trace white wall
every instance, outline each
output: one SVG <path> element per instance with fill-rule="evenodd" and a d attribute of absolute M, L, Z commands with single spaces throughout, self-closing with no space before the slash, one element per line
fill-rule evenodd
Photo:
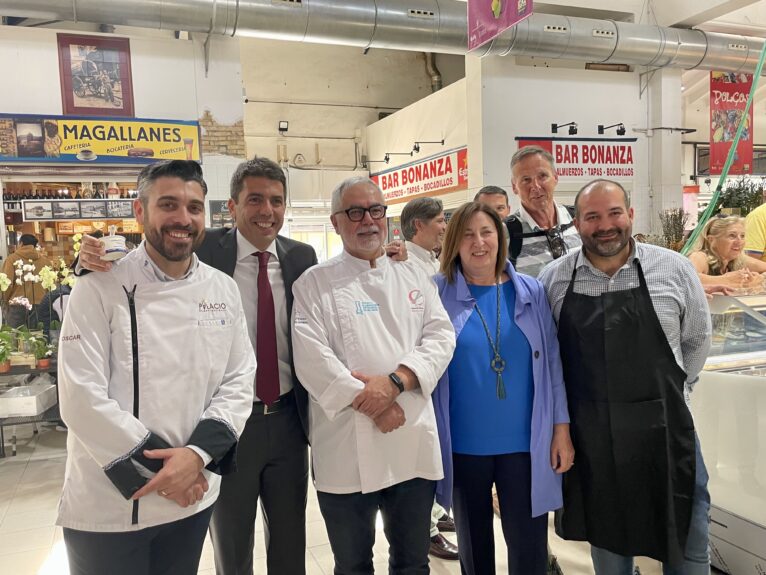
<path fill-rule="evenodd" d="M 361 49 L 351 47 L 243 38 L 241 46 L 242 71 L 248 102 L 245 108 L 245 132 L 248 156 L 256 154 L 276 159 L 282 155 L 291 164 L 297 163 L 305 167 L 332 167 L 348 170 L 359 168 L 355 156 L 355 137 L 361 152 L 366 153 L 361 133 L 367 126 L 377 121 L 380 113 L 392 113 L 430 94 L 431 82 L 426 72 L 424 55 L 418 52 L 372 49 L 365 55 Z M 436 62 L 447 85 L 464 76 L 462 57 L 437 55 Z M 289 122 L 289 131 L 281 138 L 277 128 L 280 120 Z"/>
<path fill-rule="evenodd" d="M 411 157 L 392 155 L 389 164 L 377 163 L 370 164 L 370 173 L 377 173 L 467 145 L 466 100 L 466 80 L 460 80 L 447 87 L 368 127 L 366 133 L 367 148 L 370 160 L 381 160 L 387 152 L 407 152 L 412 150 L 415 141 L 438 141 L 444 139 L 444 145 L 434 144 L 422 144 L 420 153 Z M 468 200 L 468 191 L 459 191 L 441 197 L 447 209 L 458 206 Z M 389 217 L 399 215 L 405 203 L 391 203 L 388 213 Z M 473 159 L 469 148 L 468 163 L 470 167 Z"/>

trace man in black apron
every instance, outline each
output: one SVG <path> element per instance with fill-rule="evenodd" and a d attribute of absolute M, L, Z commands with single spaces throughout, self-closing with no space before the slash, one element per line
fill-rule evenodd
<path fill-rule="evenodd" d="M 559 328 L 559 338 L 569 405 L 576 464 L 564 477 L 564 507 L 556 516 L 556 532 L 565 539 L 590 541 L 596 575 L 631 575 L 634 555 L 649 556 L 664 563 L 664 574 L 698 575 L 709 573 L 707 521 L 709 506 L 707 478 L 685 396 L 686 385 L 694 382 L 705 361 L 710 345 L 710 323 L 704 291 L 690 262 L 678 254 L 653 246 L 636 243 L 631 239 L 633 212 L 624 189 L 615 182 L 596 180 L 577 193 L 575 224 L 583 242 L 583 250 L 554 261 L 539 276 L 546 288 Z"/>

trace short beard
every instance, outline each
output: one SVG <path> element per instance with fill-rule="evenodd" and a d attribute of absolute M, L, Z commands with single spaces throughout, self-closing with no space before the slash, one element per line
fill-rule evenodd
<path fill-rule="evenodd" d="M 592 236 L 583 239 L 583 244 L 586 250 L 599 256 L 605 258 L 612 257 L 620 253 L 630 241 L 632 229 L 628 228 L 624 229 L 620 229 L 618 235 L 614 240 L 607 243 L 599 242 Z"/>
<path fill-rule="evenodd" d="M 169 261 L 178 262 L 189 258 L 194 251 L 200 246 L 204 237 L 204 230 L 200 232 L 196 233 L 188 229 L 163 227 L 159 231 L 159 235 L 152 231 L 145 230 L 146 241 L 164 258 Z M 192 242 L 188 251 L 168 252 L 163 244 L 164 232 L 175 229 L 186 231 L 190 231 L 192 235 Z"/>

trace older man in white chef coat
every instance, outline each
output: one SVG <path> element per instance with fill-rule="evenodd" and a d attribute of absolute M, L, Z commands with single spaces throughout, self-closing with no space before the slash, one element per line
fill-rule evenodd
<path fill-rule="evenodd" d="M 381 190 L 368 178 L 350 178 L 333 191 L 331 220 L 345 247 L 342 254 L 305 272 L 294 285 L 293 348 L 297 374 L 310 395 L 310 434 L 315 485 L 334 555 L 336 575 L 372 574 L 376 514 L 380 509 L 390 549 L 390 573 L 414 575 L 428 573 L 429 528 L 435 483 L 443 474 L 431 393 L 450 360 L 455 346 L 455 335 L 432 282 L 414 262 L 392 262 L 381 249 L 386 237 L 386 208 Z"/>

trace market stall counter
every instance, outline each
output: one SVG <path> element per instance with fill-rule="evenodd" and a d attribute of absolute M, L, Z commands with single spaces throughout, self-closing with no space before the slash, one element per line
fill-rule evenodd
<path fill-rule="evenodd" d="M 713 327 L 713 348 L 692 395 L 692 410 L 704 457 L 710 478 L 711 510 L 710 534 L 711 560 L 714 566 L 732 575 L 761 575 L 766 573 L 766 314 L 766 295 L 742 295 L 738 296 L 716 296 L 710 305 Z"/>

